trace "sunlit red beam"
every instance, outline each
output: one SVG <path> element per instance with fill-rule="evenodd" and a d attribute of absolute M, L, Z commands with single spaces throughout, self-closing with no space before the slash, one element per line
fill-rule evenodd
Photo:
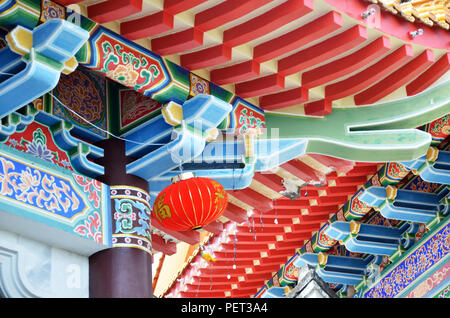
<path fill-rule="evenodd" d="M 358 73 L 346 79 L 326 86 L 325 89 L 325 96 L 327 100 L 333 100 L 342 98 L 356 93 L 371 85 L 381 79 L 387 76 L 413 57 L 412 45 L 406 44 L 374 64 Z"/>
<path fill-rule="evenodd" d="M 187 243 L 191 245 L 194 245 L 200 242 L 200 237 L 199 232 L 195 231 L 189 231 L 184 232 L 180 231 L 174 231 L 167 229 L 162 225 L 159 222 L 159 221 L 154 218 L 152 220 L 152 226 L 177 239 Z"/>
<path fill-rule="evenodd" d="M 175 15 L 188 10 L 197 6 L 207 1 L 208 0 L 164 0 L 164 10 L 173 15 Z"/>
<path fill-rule="evenodd" d="M 332 11 L 303 26 L 276 38 L 265 42 L 254 47 L 253 52 L 253 59 L 261 63 L 275 58 L 297 49 L 338 29 L 342 26 L 342 18 L 339 13 Z"/>
<path fill-rule="evenodd" d="M 210 72 L 210 78 L 212 82 L 218 85 L 222 85 L 244 81 L 252 78 L 260 74 L 260 64 L 253 60 L 251 60 L 226 67 L 220 68 L 215 69 Z"/>
<path fill-rule="evenodd" d="M 152 51 L 153 51 L 162 56 L 174 54 L 178 53 L 195 48 L 203 44 L 203 32 L 194 28 L 190 28 L 185 30 L 175 33 L 152 39 L 151 42 Z"/>
<path fill-rule="evenodd" d="M 411 61 L 380 81 L 354 96 L 355 104 L 358 105 L 365 105 L 374 103 L 416 78 L 419 75 L 434 62 L 434 55 L 432 49 L 427 49 Z"/>
<path fill-rule="evenodd" d="M 246 21 L 243 23 L 224 31 L 223 36 L 223 44 L 233 47 L 244 44 L 273 31 L 296 19 L 297 19 L 313 10 L 313 0 L 289 0 L 284 3 L 279 5 L 272 9 L 256 17 Z"/>
<path fill-rule="evenodd" d="M 229 194 L 243 202 L 263 212 L 267 211 L 272 209 L 273 203 L 271 199 L 249 188 L 236 191 L 228 191 Z"/>
<path fill-rule="evenodd" d="M 152 234 L 152 248 L 165 254 L 166 255 L 172 255 L 176 253 L 177 249 L 176 243 L 172 242 L 165 242 L 163 238 L 158 235 Z"/>
<path fill-rule="evenodd" d="M 262 109 L 267 110 L 273 110 L 281 108 L 299 104 L 303 104 L 304 102 L 308 101 L 309 96 L 308 89 L 302 87 L 298 87 L 300 88 L 296 88 L 281 92 L 263 96 L 259 98 L 259 105 Z"/>
<path fill-rule="evenodd" d="M 285 82 L 285 78 L 277 74 L 273 74 L 265 76 L 248 81 L 235 84 L 235 94 L 241 97 L 245 98 L 269 94 L 273 92 L 284 88 Z"/>
<path fill-rule="evenodd" d="M 238 223 L 246 222 L 247 218 L 247 214 L 246 210 L 239 207 L 233 204 L 229 203 L 228 203 L 227 207 L 223 215 L 224 216 L 229 219 Z"/>
<path fill-rule="evenodd" d="M 104 23 L 113 21 L 124 18 L 139 12 L 142 10 L 142 0 L 109 0 L 103 2 L 88 6 L 87 9 L 89 18 L 99 23 Z"/>
<path fill-rule="evenodd" d="M 194 70 L 206 68 L 216 65 L 224 63 L 231 60 L 232 54 L 231 47 L 221 44 L 206 49 L 190 53 L 184 54 L 180 56 L 180 62 L 181 66 L 190 70 Z"/>
<path fill-rule="evenodd" d="M 157 38 L 151 40 L 152 50 L 162 56 L 167 55 L 181 53 L 185 51 L 194 49 L 203 45 L 203 33 L 239 18 L 249 13 L 271 0 L 252 0 L 248 1 L 234 0 L 228 0 L 196 14 L 195 17 L 194 27 L 178 32 Z M 207 57 L 210 64 L 213 60 L 218 63 L 223 60 L 216 50 L 214 57 L 210 56 L 211 52 L 200 50 L 198 54 L 190 58 L 184 62 L 190 64 L 189 59 Z"/>
<path fill-rule="evenodd" d="M 285 163 L 281 165 L 280 166 L 280 167 L 289 172 L 295 176 L 306 182 L 315 181 L 319 182 L 321 179 L 319 176 L 319 172 L 318 172 L 306 164 L 298 160 L 292 160 L 290 161 Z"/>
<path fill-rule="evenodd" d="M 409 96 L 417 94 L 428 88 L 430 86 L 442 76 L 450 69 L 450 53 L 445 53 L 442 57 L 424 72 L 414 80 L 406 86 L 407 95 Z"/>
<path fill-rule="evenodd" d="M 120 34 L 125 37 L 131 40 L 135 40 L 147 37 L 151 37 L 170 30 L 174 27 L 174 19 L 173 15 L 163 10 L 155 13 L 151 15 L 128 21 L 124 22 L 120 24 Z"/>
<path fill-rule="evenodd" d="M 320 163 L 326 166 L 335 168 L 337 172 L 347 172 L 354 168 L 354 162 L 342 159 L 332 157 L 324 155 L 318 154 L 309 154 L 307 155 L 311 157 Z"/>
<path fill-rule="evenodd" d="M 216 221 L 211 223 L 210 223 L 204 226 L 203 229 L 209 232 L 216 234 L 220 234 L 223 230 L 223 223 Z"/>
<path fill-rule="evenodd" d="M 353 53 L 341 58 L 324 65 L 303 73 L 302 76 L 302 86 L 306 88 L 311 88 L 328 83 L 329 82 L 340 78 L 346 75 L 354 72 L 362 68 L 365 68 L 368 64 L 389 51 L 390 49 L 390 41 L 388 37 L 382 36 L 372 42 L 364 47 Z"/>
<path fill-rule="evenodd" d="M 275 174 L 270 173 L 266 173 L 256 172 L 254 175 L 253 179 L 261 183 L 275 191 L 278 192 L 285 190 L 285 189 L 282 184 L 282 178 L 279 176 Z"/>
<path fill-rule="evenodd" d="M 316 116 L 325 116 L 331 113 L 332 111 L 332 101 L 328 99 L 322 99 L 313 102 L 307 103 L 304 105 L 304 109 L 305 115 Z"/>
<path fill-rule="evenodd" d="M 238 0 L 228 0 L 210 8 L 196 14 L 194 24 L 196 28 L 205 32 L 219 27 L 227 23 L 237 19 L 255 10 L 273 0 L 250 0 L 246 1 Z"/>
<path fill-rule="evenodd" d="M 365 28 L 359 25 L 357 25 L 337 35 L 305 49 L 279 60 L 278 63 L 278 72 L 283 75 L 286 76 L 299 72 L 305 69 L 326 61 L 327 60 L 343 53 L 351 49 L 367 40 L 367 32 Z"/>

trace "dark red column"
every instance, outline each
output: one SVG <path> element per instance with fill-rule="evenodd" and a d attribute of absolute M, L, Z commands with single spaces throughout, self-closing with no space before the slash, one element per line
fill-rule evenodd
<path fill-rule="evenodd" d="M 99 163 L 105 167 L 105 175 L 96 179 L 110 186 L 112 226 L 112 248 L 98 252 L 90 256 L 89 261 L 90 272 L 89 277 L 89 292 L 91 298 L 123 298 L 127 297 L 140 298 L 148 298 L 153 297 L 152 282 L 152 267 L 150 220 L 150 211 L 148 188 L 148 182 L 138 177 L 126 174 L 126 165 L 129 161 L 125 154 L 125 142 L 118 139 L 108 139 L 98 144 L 104 149 L 104 156 Z"/>

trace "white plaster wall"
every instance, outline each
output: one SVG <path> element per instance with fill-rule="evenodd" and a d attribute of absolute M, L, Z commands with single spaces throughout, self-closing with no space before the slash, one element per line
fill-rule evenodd
<path fill-rule="evenodd" d="M 0 296 L 16 298 L 25 297 L 58 298 L 84 298 L 89 296 L 89 266 L 88 257 L 84 256 L 59 248 L 51 246 L 17 234 L 5 231 L 0 231 Z"/>

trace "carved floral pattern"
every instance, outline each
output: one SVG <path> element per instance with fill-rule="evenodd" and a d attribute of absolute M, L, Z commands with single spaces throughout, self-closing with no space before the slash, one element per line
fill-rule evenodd
<path fill-rule="evenodd" d="M 86 207 L 82 197 L 74 190 L 69 180 L 61 178 L 40 170 L 12 160 L 4 156 L 0 156 L 0 196 L 6 197 L 10 199 L 22 202 L 28 205 L 63 217 L 69 219 L 73 218 L 77 214 L 82 213 Z"/>
<path fill-rule="evenodd" d="M 394 297 L 415 280 L 421 276 L 426 271 L 432 267 L 447 255 L 450 249 L 450 226 L 447 224 L 433 236 L 417 249 L 408 256 L 374 286 L 367 291 L 364 295 L 365 297 L 374 298 L 389 298 Z"/>

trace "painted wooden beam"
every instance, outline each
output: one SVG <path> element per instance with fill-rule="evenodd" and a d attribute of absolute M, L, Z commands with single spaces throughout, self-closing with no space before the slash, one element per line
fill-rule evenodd
<path fill-rule="evenodd" d="M 288 162 L 281 165 L 279 166 L 294 175 L 302 180 L 306 182 L 310 182 L 312 181 L 319 182 L 324 178 L 320 176 L 320 173 L 304 163 L 298 160 L 292 160 Z"/>
<path fill-rule="evenodd" d="M 273 110 L 281 108 L 305 103 L 309 98 L 308 89 L 300 87 L 273 94 L 263 96 L 259 98 L 259 105 L 262 109 L 267 110 Z"/>
<path fill-rule="evenodd" d="M 218 85 L 223 85 L 227 84 L 240 82 L 248 80 L 257 76 L 260 74 L 260 64 L 253 60 L 240 63 L 234 65 L 221 68 L 215 69 L 210 72 L 210 81 Z"/>
<path fill-rule="evenodd" d="M 274 234 L 270 235 L 257 235 L 255 240 L 255 235 L 249 232 L 240 232 L 235 236 L 237 237 L 239 242 L 245 242 L 250 243 L 248 242 L 259 243 L 265 243 L 267 244 L 272 243 L 277 240 L 276 239 L 277 235 Z"/>
<path fill-rule="evenodd" d="M 296 73 L 313 66 L 326 61 L 355 47 L 367 40 L 367 31 L 363 26 L 357 25 L 337 35 L 319 43 L 279 60 L 278 63 L 278 72 L 283 75 L 286 76 Z"/>
<path fill-rule="evenodd" d="M 180 56 L 180 65 L 190 70 L 194 70 L 206 68 L 225 63 L 231 60 L 232 56 L 231 46 L 230 48 L 228 45 L 221 44 L 216 46 L 190 53 L 184 54 Z"/>
<path fill-rule="evenodd" d="M 327 35 L 330 33 L 335 31 L 342 27 L 342 18 L 340 14 L 334 11 L 332 11 L 305 25 L 271 40 L 255 46 L 253 50 L 253 59 L 261 63 L 275 58 L 297 49 L 311 42 Z"/>
<path fill-rule="evenodd" d="M 318 205 L 321 206 L 331 205 L 342 204 L 346 203 L 348 201 L 348 197 L 347 195 L 339 196 L 334 196 L 328 195 L 330 196 L 319 197 L 317 200 Z"/>
<path fill-rule="evenodd" d="M 356 166 L 351 170 L 346 173 L 346 176 L 369 176 L 375 174 L 378 170 L 376 165 L 369 165 L 367 166 Z"/>
<path fill-rule="evenodd" d="M 400 66 L 402 65 L 413 57 L 412 46 L 407 44 L 394 51 L 373 65 L 358 73 L 346 79 L 326 86 L 325 89 L 325 97 L 332 100 L 339 99 L 356 93 L 385 77 L 394 71 Z"/>
<path fill-rule="evenodd" d="M 295 200 L 285 199 L 280 199 L 276 200 L 275 206 L 278 214 L 280 213 L 279 209 L 286 209 L 294 211 L 295 214 L 298 215 L 300 214 L 300 209 L 303 208 L 309 207 L 310 202 L 309 201 L 309 200 L 306 196 L 306 198 L 302 197 Z"/>
<path fill-rule="evenodd" d="M 152 226 L 161 231 L 179 240 L 187 243 L 191 245 L 194 245 L 200 242 L 200 237 L 199 232 L 195 231 L 184 232 L 178 231 L 174 231 L 166 229 L 164 226 L 155 219 L 152 219 Z"/>
<path fill-rule="evenodd" d="M 204 226 L 203 229 L 209 232 L 213 233 L 217 235 L 221 233 L 223 230 L 223 223 L 216 221 L 211 223 L 210 223 Z"/>
<path fill-rule="evenodd" d="M 193 49 L 202 45 L 203 45 L 203 32 L 195 28 L 190 28 L 185 30 L 175 33 L 152 39 L 151 42 L 152 51 L 162 56 L 180 53 L 187 50 Z"/>
<path fill-rule="evenodd" d="M 223 36 L 223 44 L 233 47 L 247 43 L 273 31 L 278 29 L 286 24 L 299 18 L 313 10 L 313 0 L 289 0 L 264 13 L 241 24 L 224 31 Z"/>
<path fill-rule="evenodd" d="M 302 86 L 309 89 L 333 81 L 367 66 L 371 62 L 382 56 L 390 50 L 390 41 L 388 37 L 382 36 L 355 52 L 339 59 L 324 65 L 303 73 L 302 76 Z"/>
<path fill-rule="evenodd" d="M 99 23 L 105 23 L 113 21 L 124 18 L 136 13 L 140 12 L 142 9 L 142 0 L 108 0 L 103 2 L 92 5 L 87 7 L 88 15 L 89 18 Z"/>
<path fill-rule="evenodd" d="M 338 172 L 344 172 L 344 173 L 349 171 L 354 168 L 355 163 L 352 161 L 345 160 L 328 156 L 319 154 L 307 154 L 311 157 L 322 164 L 329 167 L 333 167 Z"/>
<path fill-rule="evenodd" d="M 305 115 L 314 116 L 325 116 L 331 113 L 332 111 L 332 101 L 329 99 L 322 99 L 320 100 L 319 100 L 304 104 L 304 111 Z"/>
<path fill-rule="evenodd" d="M 147 16 L 132 20 L 124 22 L 120 24 L 120 31 L 121 35 L 131 40 L 135 40 L 147 37 L 151 37 L 170 30 L 174 27 L 174 19 L 173 15 L 163 10 L 153 14 Z"/>
<path fill-rule="evenodd" d="M 189 10 L 207 1 L 208 0 L 164 0 L 164 11 L 165 11 L 170 14 L 175 15 Z"/>
<path fill-rule="evenodd" d="M 268 94 L 279 90 L 284 88 L 285 82 L 284 77 L 277 74 L 273 74 L 262 77 L 248 81 L 239 83 L 235 85 L 235 94 L 241 97 L 245 98 Z"/>
<path fill-rule="evenodd" d="M 161 236 L 153 234 L 152 237 L 152 248 L 165 254 L 166 255 L 172 255 L 176 253 L 177 248 L 176 243 L 172 242 L 165 242 L 163 238 Z"/>
<path fill-rule="evenodd" d="M 447 52 L 436 62 L 424 72 L 414 80 L 406 86 L 407 95 L 409 96 L 417 94 L 421 92 L 430 86 L 447 72 L 450 68 L 450 53 Z"/>
<path fill-rule="evenodd" d="M 239 224 L 240 223 L 245 222 L 247 219 L 247 211 L 229 202 L 223 216 Z"/>
<path fill-rule="evenodd" d="M 282 178 L 279 176 L 275 174 L 267 173 L 263 173 L 258 172 L 256 173 L 255 173 L 253 179 L 261 183 L 275 191 L 278 192 L 285 190 L 285 189 L 282 184 Z"/>
<path fill-rule="evenodd" d="M 431 65 L 434 63 L 434 55 L 432 50 L 427 49 L 415 58 L 379 82 L 354 96 L 355 104 L 358 105 L 363 105 L 372 104 L 376 102 L 414 79 Z"/>
<path fill-rule="evenodd" d="M 249 188 L 236 191 L 227 191 L 229 194 L 254 208 L 259 210 L 263 212 L 271 210 L 273 207 L 273 201 L 269 198 Z"/>
<path fill-rule="evenodd" d="M 267 4 L 271 0 L 251 0 L 247 1 L 237 0 L 228 0 L 221 3 L 217 5 L 205 10 L 195 15 L 195 27 L 200 30 L 204 32 L 217 28 L 225 24 L 241 17 L 257 9 L 263 5 Z"/>

